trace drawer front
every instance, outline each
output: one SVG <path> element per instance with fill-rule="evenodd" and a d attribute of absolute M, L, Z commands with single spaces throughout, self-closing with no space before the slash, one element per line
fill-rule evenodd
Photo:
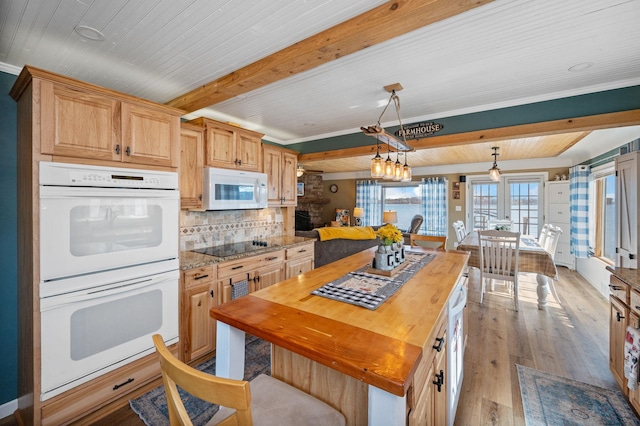
<path fill-rule="evenodd" d="M 302 245 L 286 249 L 286 259 L 289 260 L 304 257 L 314 257 L 314 246 L 313 242 L 308 244 Z"/>
<path fill-rule="evenodd" d="M 55 425 L 66 424 L 92 412 L 104 405 L 119 398 L 124 398 L 129 393 L 156 378 L 160 377 L 160 367 L 157 355 L 154 353 L 121 368 L 55 397 L 48 401 L 42 408 L 43 425 Z M 176 357 L 178 350 L 177 345 L 173 345 L 169 348 Z"/>
<path fill-rule="evenodd" d="M 570 223 L 570 218 L 569 205 L 567 204 L 554 204 L 549 206 L 549 219 L 550 223 Z M 565 231 L 563 228 L 563 232 Z"/>
<path fill-rule="evenodd" d="M 266 253 L 260 255 L 252 256 L 225 262 L 219 263 L 217 273 L 218 279 L 227 278 L 234 275 L 245 272 L 250 273 L 258 268 L 279 262 L 284 262 L 285 254 L 284 249 L 272 252 Z"/>
<path fill-rule="evenodd" d="M 197 268 L 184 271 L 184 280 L 185 288 L 190 288 L 195 286 L 199 286 L 205 284 L 209 284 L 215 282 L 216 278 L 216 270 L 213 265 Z"/>
<path fill-rule="evenodd" d="M 610 284 L 609 286 L 610 290 L 610 294 L 618 299 L 625 304 L 629 306 L 630 292 L 630 286 L 618 279 L 612 275 L 610 278 Z"/>
<path fill-rule="evenodd" d="M 548 201 L 550 204 L 555 203 L 562 203 L 569 204 L 570 196 L 570 192 L 569 184 L 565 183 L 557 184 L 549 183 L 548 186 Z"/>
<path fill-rule="evenodd" d="M 634 311 L 639 315 L 640 315 L 640 292 L 634 289 L 630 290 L 630 308 Z"/>

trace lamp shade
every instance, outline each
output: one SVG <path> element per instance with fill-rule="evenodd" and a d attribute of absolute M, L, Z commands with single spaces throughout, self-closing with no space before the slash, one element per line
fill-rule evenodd
<path fill-rule="evenodd" d="M 383 214 L 383 222 L 386 223 L 397 223 L 397 211 L 384 211 Z"/>
<path fill-rule="evenodd" d="M 356 218 L 360 218 L 364 217 L 364 215 L 363 208 L 358 207 L 354 207 L 353 213 L 353 217 Z"/>

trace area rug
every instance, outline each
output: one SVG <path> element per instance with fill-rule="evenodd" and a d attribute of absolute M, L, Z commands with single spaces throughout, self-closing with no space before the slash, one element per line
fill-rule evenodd
<path fill-rule="evenodd" d="M 521 365 L 517 365 L 518 374 L 526 424 L 530 426 L 549 425 L 640 425 L 640 421 L 635 415 L 621 392 L 602 388 L 526 367 Z"/>
<path fill-rule="evenodd" d="M 165 392 L 163 386 L 159 386 L 136 399 L 129 401 L 131 408 L 143 421 L 148 426 L 158 426 L 169 425 L 168 413 Z M 270 344 L 262 339 L 247 334 L 245 350 L 245 379 L 250 380 L 261 374 L 270 374 Z M 218 406 L 199 399 L 188 394 L 180 389 L 180 395 L 194 426 L 203 425 L 218 411 Z M 215 358 L 197 365 L 196 369 L 215 375 Z"/>

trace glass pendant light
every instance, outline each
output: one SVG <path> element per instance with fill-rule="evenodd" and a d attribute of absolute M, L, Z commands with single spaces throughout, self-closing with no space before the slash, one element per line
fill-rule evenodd
<path fill-rule="evenodd" d="M 493 165 L 491 169 L 489 169 L 489 176 L 491 180 L 496 182 L 500 181 L 500 170 L 497 166 L 497 156 L 499 155 L 497 152 L 499 148 L 500 147 L 492 147 L 494 159 Z"/>
<path fill-rule="evenodd" d="M 399 162 L 399 151 L 397 151 L 397 156 L 396 161 L 394 164 L 394 171 L 393 180 L 398 182 L 401 181 L 403 172 L 403 167 L 402 163 Z"/>
<path fill-rule="evenodd" d="M 372 178 L 384 178 L 384 161 L 379 152 L 379 139 L 377 145 L 377 152 L 375 157 L 371 161 L 371 168 L 370 172 Z"/>
<path fill-rule="evenodd" d="M 406 152 L 404 153 L 405 157 L 405 162 L 403 168 L 401 181 L 404 182 L 410 182 L 412 179 L 412 170 L 410 166 L 408 165 L 407 160 L 408 153 Z"/>
<path fill-rule="evenodd" d="M 388 150 L 388 154 L 387 158 L 384 163 L 384 174 L 383 178 L 386 180 L 390 180 L 393 179 L 394 173 L 394 164 L 390 157 L 390 151 L 389 146 L 387 143 Z"/>

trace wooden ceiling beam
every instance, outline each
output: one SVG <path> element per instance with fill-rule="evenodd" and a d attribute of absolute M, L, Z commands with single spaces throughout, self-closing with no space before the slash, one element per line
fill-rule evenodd
<path fill-rule="evenodd" d="M 167 105 L 191 112 L 204 108 L 302 72 L 312 69 L 323 64 L 407 33 L 491 2 L 492 0 L 460 0 L 456 1 L 444 0 L 393 0 L 270 55 L 264 58 L 169 101 Z"/>
<path fill-rule="evenodd" d="M 640 109 L 620 112 L 603 114 L 544 122 L 462 133 L 438 136 L 408 141 L 416 150 L 497 141 L 520 138 L 575 132 L 636 125 L 640 125 Z M 298 156 L 298 161 L 317 161 L 376 154 L 376 145 L 366 146 L 304 154 Z"/>

